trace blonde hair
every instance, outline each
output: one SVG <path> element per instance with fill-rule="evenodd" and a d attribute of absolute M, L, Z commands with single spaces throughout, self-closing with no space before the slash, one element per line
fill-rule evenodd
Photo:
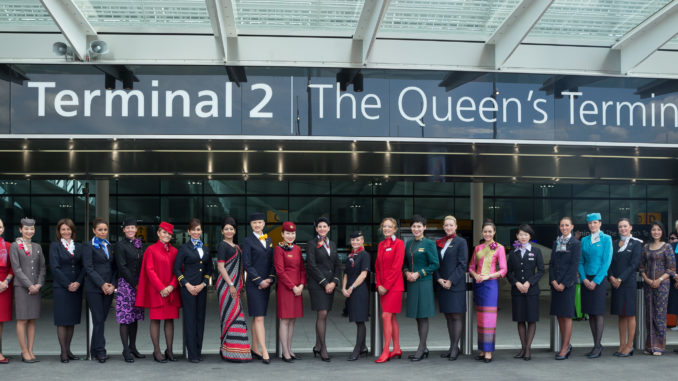
<path fill-rule="evenodd" d="M 448 220 L 452 220 L 455 224 L 456 226 L 457 222 L 457 219 L 452 215 L 448 215 L 444 217 L 444 221 Z"/>
<path fill-rule="evenodd" d="M 394 232 L 394 233 L 397 232 L 398 228 L 398 224 L 395 218 L 389 217 L 387 217 L 383 219 L 380 224 L 380 230 L 381 230 L 384 223 L 384 222 L 389 221 L 393 223 L 395 231 Z"/>

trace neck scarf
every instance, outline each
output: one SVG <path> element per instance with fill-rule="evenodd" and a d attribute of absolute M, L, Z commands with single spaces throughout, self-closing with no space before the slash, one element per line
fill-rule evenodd
<path fill-rule="evenodd" d="M 62 244 L 67 251 L 68 252 L 72 255 L 70 256 L 74 256 L 74 252 L 75 246 L 73 240 L 70 240 L 68 241 L 62 238 L 61 241 Z"/>
<path fill-rule="evenodd" d="M 455 234 L 447 235 L 444 237 L 437 240 L 436 241 L 436 245 L 441 248 L 443 248 L 448 240 L 453 239 L 456 237 L 456 232 Z"/>
<path fill-rule="evenodd" d="M 195 249 L 204 247 L 203 246 L 203 242 L 199 239 L 196 240 L 196 239 L 191 238 L 191 241 L 194 246 Z"/>
<path fill-rule="evenodd" d="M 294 243 L 289 243 L 285 241 L 281 242 L 280 241 L 279 246 L 285 251 L 291 251 L 294 247 Z"/>
<path fill-rule="evenodd" d="M 566 251 L 566 246 L 572 236 L 572 234 L 568 234 L 568 236 L 564 237 L 562 235 L 557 238 L 557 246 L 556 251 Z"/>
<path fill-rule="evenodd" d="M 0 266 L 2 267 L 6 267 L 8 263 L 8 255 L 4 239 L 0 237 Z"/>
<path fill-rule="evenodd" d="M 325 247 L 326 251 L 327 251 L 328 255 L 330 255 L 330 251 L 329 238 L 328 240 L 327 236 L 323 237 L 317 236 L 318 240 L 316 248 Z"/>
<path fill-rule="evenodd" d="M 354 257 L 359 253 L 363 251 L 364 251 L 364 247 L 362 247 L 358 249 L 352 249 L 352 250 L 348 257 L 348 260 L 352 268 L 353 267 L 355 266 L 355 261 Z"/>
<path fill-rule="evenodd" d="M 129 241 L 132 243 L 134 247 L 138 249 L 142 248 L 142 240 L 139 238 L 133 238 L 133 239 Z"/>
<path fill-rule="evenodd" d="M 105 253 L 107 259 L 111 259 L 110 258 L 108 247 L 111 244 L 105 239 L 101 239 L 97 237 L 94 237 L 92 241 L 92 246 L 96 248 L 101 248 Z"/>

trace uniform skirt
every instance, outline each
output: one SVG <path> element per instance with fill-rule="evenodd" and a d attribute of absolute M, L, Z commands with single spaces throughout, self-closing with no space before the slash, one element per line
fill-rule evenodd
<path fill-rule="evenodd" d="M 82 312 L 82 286 L 75 292 L 71 292 L 66 289 L 60 287 L 56 287 L 53 289 L 54 309 L 54 324 L 57 326 L 71 326 L 80 324 Z"/>
<path fill-rule="evenodd" d="M 140 307 L 136 307 L 135 305 L 137 290 L 123 278 L 119 278 L 116 299 L 116 319 L 119 324 L 131 324 L 137 321 L 144 319 L 144 309 Z"/>
<path fill-rule="evenodd" d="M 516 322 L 535 322 L 539 321 L 539 294 L 532 295 L 522 294 L 516 295 L 512 295 L 511 302 L 512 300 L 512 320 Z"/>
<path fill-rule="evenodd" d="M 271 286 L 265 289 L 261 290 L 255 285 L 248 281 L 246 284 L 246 292 L 248 308 L 248 312 L 249 316 L 253 317 L 262 316 L 266 316 L 267 310 L 270 294 L 270 290 Z"/>
<path fill-rule="evenodd" d="M 559 317 L 573 318 L 575 315 L 575 300 L 576 286 L 574 285 L 565 288 L 562 292 L 557 291 L 551 286 L 551 295 L 550 314 Z"/>
<path fill-rule="evenodd" d="M 441 313 L 466 313 L 466 298 L 465 291 L 455 291 L 443 289 L 442 287 L 439 287 L 437 292 L 438 296 L 439 308 Z"/>
<path fill-rule="evenodd" d="M 179 307 L 167 303 L 162 306 L 158 307 L 150 308 L 149 311 L 149 318 L 152 320 L 156 320 L 179 319 Z"/>
<path fill-rule="evenodd" d="M 16 320 L 28 320 L 37 319 L 40 317 L 41 303 L 41 294 L 39 291 L 37 294 L 29 295 L 27 288 L 19 286 L 14 287 L 15 314 Z"/>
<path fill-rule="evenodd" d="M 636 316 L 637 291 L 635 282 L 628 285 L 623 284 L 618 288 L 611 287 L 611 302 L 610 313 L 621 317 Z"/>
<path fill-rule="evenodd" d="M 369 320 L 369 290 L 365 281 L 361 285 L 354 289 L 347 301 L 347 305 L 350 322 L 365 322 Z"/>
<path fill-rule="evenodd" d="M 592 315 L 605 315 L 606 293 L 608 282 L 605 278 L 601 283 L 596 286 L 594 290 L 590 290 L 582 284 L 581 289 L 581 297 L 582 313 Z M 595 276 L 588 275 L 586 279 L 592 280 Z"/>
<path fill-rule="evenodd" d="M 384 295 L 380 297 L 380 301 L 382 308 L 382 312 L 397 313 L 401 313 L 403 291 L 389 291 Z"/>
<path fill-rule="evenodd" d="M 308 284 L 309 295 L 310 293 L 311 309 L 314 311 L 324 310 L 328 310 L 328 311 L 332 309 L 334 293 L 328 294 L 325 291 L 324 287 L 312 281 Z"/>

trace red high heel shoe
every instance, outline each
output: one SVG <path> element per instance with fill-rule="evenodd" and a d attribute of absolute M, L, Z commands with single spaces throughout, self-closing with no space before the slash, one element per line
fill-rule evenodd
<path fill-rule="evenodd" d="M 392 359 L 396 357 L 399 359 L 403 358 L 402 357 L 402 350 L 400 349 L 396 352 L 397 351 L 390 352 L 389 359 Z"/>
<path fill-rule="evenodd" d="M 377 360 L 374 361 L 377 363 L 384 363 L 390 360 L 390 354 L 388 351 L 384 351 L 381 355 Z"/>

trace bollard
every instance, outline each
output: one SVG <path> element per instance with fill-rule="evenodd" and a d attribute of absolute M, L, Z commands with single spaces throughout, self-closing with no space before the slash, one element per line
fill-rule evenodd
<path fill-rule="evenodd" d="M 562 339 L 557 316 L 550 316 L 550 349 L 554 352 L 560 352 L 562 345 Z"/>
<path fill-rule="evenodd" d="M 636 327 L 635 346 L 639 350 L 644 348 L 644 344 L 646 335 L 647 334 L 646 329 L 645 302 L 644 298 L 643 285 L 642 277 L 638 276 L 637 285 Z"/>
<path fill-rule="evenodd" d="M 371 319 L 372 325 L 373 347 L 373 353 L 375 357 L 380 357 L 383 347 L 383 333 L 381 323 L 380 304 L 379 299 L 379 295 L 375 288 L 373 294 L 374 294 L 373 313 L 373 318 Z"/>
<path fill-rule="evenodd" d="M 473 348 L 473 336 L 474 318 L 475 314 L 474 310 L 473 291 L 473 284 L 471 276 L 469 273 L 466 273 L 466 310 L 464 326 L 464 334 L 462 338 L 462 352 L 464 355 L 468 355 L 472 354 Z"/>

